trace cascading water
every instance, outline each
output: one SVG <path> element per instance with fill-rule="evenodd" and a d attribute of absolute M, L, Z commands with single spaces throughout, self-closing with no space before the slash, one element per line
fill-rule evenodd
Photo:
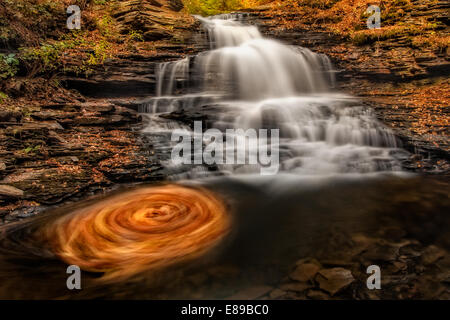
<path fill-rule="evenodd" d="M 239 25 L 239 28 L 236 28 L 236 20 L 240 20 L 241 15 L 226 14 L 217 16 L 213 19 L 209 19 L 198 16 L 195 17 L 203 22 L 204 27 L 207 33 L 211 49 L 234 46 L 238 46 L 252 39 L 263 38 L 257 27 L 251 26 Z"/>
<path fill-rule="evenodd" d="M 334 86 L 334 75 L 330 60 L 326 55 L 314 53 L 306 48 L 285 45 L 277 41 L 264 38 L 255 26 L 243 25 L 238 15 L 226 15 L 210 18 L 199 18 L 203 24 L 212 50 L 178 61 L 164 63 L 159 67 L 157 97 L 142 105 L 141 111 L 153 114 L 145 133 L 161 132 L 161 113 L 186 110 L 209 115 L 210 127 L 218 129 L 225 133 L 227 129 L 280 129 L 279 144 L 272 146 L 279 154 L 281 171 L 306 175 L 323 175 L 343 173 L 362 173 L 401 170 L 399 159 L 406 153 L 401 150 L 394 135 L 377 121 L 368 109 L 361 106 L 357 99 L 331 91 Z M 255 173 L 255 166 L 218 164 L 218 169 L 223 173 Z M 190 130 L 187 126 L 166 125 L 166 134 L 181 127 Z M 237 147 L 232 145 L 233 150 L 227 150 L 227 144 L 218 141 L 227 152 L 238 152 Z M 183 94 L 176 94 L 182 87 L 193 83 L 197 85 L 184 87 Z M 246 150 L 251 154 L 257 150 Z M 167 155 L 169 148 L 164 146 Z"/>

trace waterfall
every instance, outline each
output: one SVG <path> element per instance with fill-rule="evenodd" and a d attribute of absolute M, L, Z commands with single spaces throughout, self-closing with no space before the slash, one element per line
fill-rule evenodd
<path fill-rule="evenodd" d="M 176 84 L 180 81 L 187 81 L 189 74 L 189 59 L 188 57 L 181 60 L 173 62 L 165 62 L 158 66 L 157 75 L 158 79 L 157 84 L 157 96 L 170 95 L 174 94 L 174 89 L 176 89 Z"/>
<path fill-rule="evenodd" d="M 318 55 L 305 48 L 298 50 L 275 41 L 264 39 L 252 39 L 238 46 L 220 48 L 199 56 L 196 62 L 199 68 L 203 68 L 203 74 L 205 78 L 205 89 L 212 88 L 230 88 L 240 99 L 249 100 L 258 100 L 266 98 L 291 96 L 302 93 L 325 92 L 328 88 L 325 78 L 321 75 L 322 61 Z"/>
<path fill-rule="evenodd" d="M 230 14 L 217 17 L 214 19 L 209 19 L 198 16 L 195 17 L 203 23 L 203 26 L 207 32 L 211 49 L 217 48 L 238 46 L 250 40 L 263 38 L 256 26 L 246 26 L 240 23 L 239 17 L 236 22 L 236 17 Z"/>
<path fill-rule="evenodd" d="M 199 17 L 208 33 L 210 44 L 214 49 L 199 55 L 193 58 L 193 70 L 190 70 L 190 57 L 174 62 L 166 62 L 160 65 L 158 72 L 157 96 L 172 95 L 180 83 L 186 83 L 191 73 L 197 78 L 203 79 L 203 85 L 201 91 L 213 91 L 230 96 L 245 100 L 258 100 L 266 98 L 293 96 L 299 93 L 312 93 L 325 92 L 334 85 L 334 77 L 330 60 L 324 55 L 314 53 L 308 49 L 285 45 L 277 41 L 263 38 L 256 26 L 245 26 L 239 21 L 233 19 L 225 21 L 226 16 L 218 19 L 208 19 Z"/>
<path fill-rule="evenodd" d="M 348 173 L 364 173 L 402 170 L 399 159 L 406 157 L 406 151 L 402 150 L 396 137 L 374 117 L 371 111 L 353 97 L 332 91 L 335 85 L 335 77 L 331 61 L 326 55 L 315 53 L 306 48 L 286 45 L 278 41 L 263 37 L 256 26 L 244 24 L 242 15 L 231 14 L 207 18 L 197 17 L 202 23 L 210 42 L 211 50 L 178 61 L 162 63 L 159 67 L 156 97 L 152 97 L 142 105 L 141 111 L 158 117 L 161 113 L 185 110 L 208 115 L 212 127 L 225 132 L 229 129 L 279 129 L 280 141 L 275 147 L 280 157 L 280 170 L 305 175 Z M 255 173 L 254 165 L 221 165 L 217 167 L 223 174 Z M 146 134 L 159 131 L 151 124 L 145 130 Z M 250 155 L 258 150 L 249 150 Z"/>

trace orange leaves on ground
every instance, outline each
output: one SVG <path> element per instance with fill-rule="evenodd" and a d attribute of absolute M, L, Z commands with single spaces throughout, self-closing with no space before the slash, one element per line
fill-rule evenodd
<path fill-rule="evenodd" d="M 448 140 L 450 121 L 449 109 L 450 93 L 450 82 L 445 80 L 430 84 L 395 88 L 389 87 L 370 91 L 369 95 L 375 97 L 374 100 L 382 102 L 382 99 L 376 99 L 377 96 L 384 96 L 391 100 L 395 95 L 395 104 L 391 108 L 395 110 L 406 109 L 409 128 L 414 134 L 424 140 L 433 141 L 434 146 L 439 147 L 444 149 L 448 148 Z"/>

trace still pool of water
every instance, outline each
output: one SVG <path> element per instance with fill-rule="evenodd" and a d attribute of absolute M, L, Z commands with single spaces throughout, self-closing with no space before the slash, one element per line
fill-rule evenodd
<path fill-rule="evenodd" d="M 438 178 L 410 176 L 398 177 L 389 175 L 372 177 L 349 176 L 303 179 L 290 175 L 273 178 L 250 177 L 214 178 L 200 182 L 185 181 L 182 186 L 195 190 L 211 190 L 218 199 L 222 199 L 231 222 L 228 231 L 218 243 L 214 243 L 199 256 L 186 255 L 172 261 L 170 256 L 165 257 L 168 263 L 161 267 L 149 265 L 148 269 L 120 278 L 104 279 L 104 273 L 83 271 L 82 292 L 69 292 L 66 288 L 66 269 L 68 265 L 55 255 L 52 245 L 42 235 L 41 231 L 72 212 L 107 201 L 109 208 L 125 193 L 130 201 L 144 189 L 153 188 L 159 192 L 161 186 L 144 186 L 129 190 L 123 190 L 102 199 L 94 199 L 76 206 L 61 208 L 26 221 L 3 227 L 1 244 L 0 275 L 3 280 L 0 292 L 0 298 L 123 298 L 165 299 L 176 298 L 225 298 L 252 286 L 273 286 L 280 283 L 297 259 L 312 257 L 323 259 L 347 261 L 352 247 L 348 243 L 353 235 L 377 236 L 389 239 L 393 237 L 418 239 L 425 244 L 435 244 L 448 249 L 450 245 L 448 212 L 449 204 L 448 182 Z M 141 262 L 137 259 L 125 266 L 124 271 L 131 271 Z M 140 252 L 124 246 L 121 253 L 125 256 L 131 251 L 137 256 Z M 169 236 L 173 229 L 170 220 L 161 223 L 171 227 L 165 230 Z M 194 221 L 201 224 L 205 221 L 203 217 L 195 217 Z M 187 233 L 184 241 L 188 242 L 193 239 Z M 116 230 L 120 236 L 125 230 Z M 192 206 L 198 201 L 194 196 Z M 204 237 L 195 241 L 207 241 Z"/>

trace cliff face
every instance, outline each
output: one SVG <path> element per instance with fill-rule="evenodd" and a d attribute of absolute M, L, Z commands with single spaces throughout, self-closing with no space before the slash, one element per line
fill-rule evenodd
<path fill-rule="evenodd" d="M 151 41 L 165 39 L 170 39 L 180 35 L 180 31 L 188 29 L 190 24 L 187 21 L 192 24 L 192 20 L 179 12 L 183 7 L 182 2 L 177 0 L 162 1 L 152 0 L 134 0 L 119 2 L 111 14 L 118 24 L 120 34 L 127 34 L 131 32 L 141 32 L 144 41 Z"/>
<path fill-rule="evenodd" d="M 47 206 L 71 199 L 75 200 L 101 192 L 117 184 L 162 179 L 159 162 L 151 153 L 151 149 L 142 145 L 137 134 L 133 129 L 143 120 L 135 111 L 123 107 L 126 101 L 111 101 L 97 97 L 116 97 L 149 95 L 155 83 L 155 63 L 169 59 L 178 59 L 193 50 L 190 40 L 191 30 L 195 30 L 195 21 L 182 10 L 181 1 L 144 0 L 122 1 L 110 1 L 98 5 L 91 1 L 78 1 L 82 11 L 82 28 L 79 32 L 66 29 L 66 3 L 42 0 L 0 2 L 1 16 L 0 29 L 6 40 L 0 43 L 2 52 L 18 63 L 17 70 L 0 83 L 0 223 L 12 221 L 37 214 Z M 33 17 L 33 12 L 41 12 L 37 20 L 27 20 Z M 72 89 L 78 89 L 84 96 Z"/>
<path fill-rule="evenodd" d="M 111 19 L 110 23 L 114 25 L 120 48 L 100 64 L 91 66 L 88 73 L 81 77 L 78 71 L 82 66 L 78 55 L 71 55 L 67 62 L 68 70 L 62 79 L 67 87 L 79 90 L 83 94 L 96 97 L 120 97 L 146 95 L 154 89 L 156 81 L 155 76 L 155 63 L 169 59 L 175 59 L 182 58 L 185 54 L 194 52 L 194 45 L 191 39 L 198 26 L 194 19 L 182 10 L 183 6 L 182 2 L 178 0 L 162 1 L 158 0 L 133 0 L 117 2 L 111 9 L 110 15 Z M 135 39 L 130 41 L 130 36 Z"/>

